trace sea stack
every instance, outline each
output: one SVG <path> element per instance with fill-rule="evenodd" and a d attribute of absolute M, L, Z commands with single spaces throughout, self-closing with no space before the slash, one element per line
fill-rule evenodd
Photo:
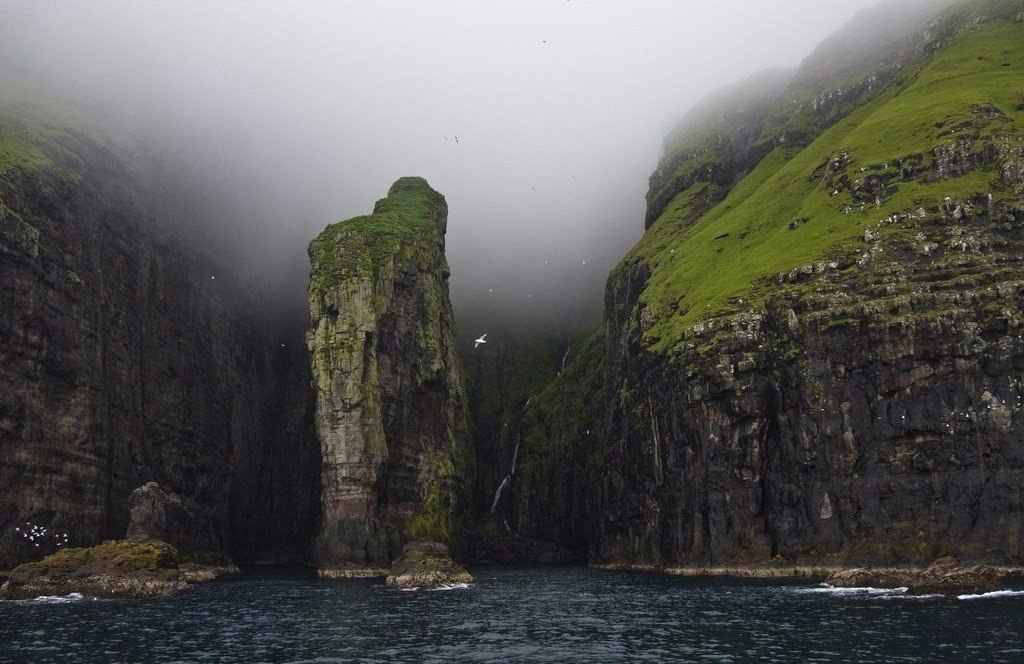
<path fill-rule="evenodd" d="M 316 398 L 315 427 L 322 454 L 322 523 L 314 545 L 314 557 L 324 576 L 382 574 L 406 542 L 423 537 L 450 544 L 472 467 L 463 378 L 455 347 L 454 322 L 448 291 L 449 272 L 444 249 L 448 207 L 443 196 L 418 177 L 400 178 L 370 214 L 331 225 L 310 244 L 311 273 L 309 285 L 311 328 L 308 339 Z"/>

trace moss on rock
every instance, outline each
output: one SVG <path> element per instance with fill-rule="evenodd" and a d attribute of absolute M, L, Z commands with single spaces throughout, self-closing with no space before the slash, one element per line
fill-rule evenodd
<path fill-rule="evenodd" d="M 448 294 L 448 268 L 443 251 L 448 208 L 444 198 L 421 178 L 409 177 L 398 180 L 371 213 L 332 225 L 310 244 L 311 271 L 309 288 L 312 324 L 308 340 L 317 395 L 316 420 L 323 460 L 323 525 L 314 548 L 318 563 L 326 569 L 350 565 L 377 567 L 388 564 L 404 542 L 423 535 L 450 543 L 466 500 L 464 495 L 472 468 L 461 365 L 455 353 L 454 320 Z"/>
<path fill-rule="evenodd" d="M 155 541 L 141 543 L 122 540 L 111 540 L 92 547 L 62 550 L 39 561 L 23 564 L 14 569 L 8 581 L 0 590 L 0 597 L 8 599 L 21 599 L 47 595 L 64 595 L 77 592 L 88 596 L 117 598 L 135 598 L 160 596 L 185 587 L 185 582 L 180 576 L 178 552 L 167 543 Z"/>

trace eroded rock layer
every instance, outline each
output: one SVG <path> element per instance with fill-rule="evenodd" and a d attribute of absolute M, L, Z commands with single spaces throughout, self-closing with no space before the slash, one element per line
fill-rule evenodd
<path fill-rule="evenodd" d="M 387 197 L 377 202 L 373 214 L 332 225 L 311 243 L 310 305 L 313 326 L 308 338 L 316 395 L 316 430 L 322 453 L 322 525 L 315 544 L 315 557 L 322 567 L 358 564 L 374 567 L 386 566 L 406 541 L 423 536 L 450 542 L 462 506 L 471 466 L 462 376 L 454 345 L 454 323 L 448 295 L 448 270 L 443 247 L 448 208 L 444 198 L 420 178 L 401 178 L 390 189 Z"/>

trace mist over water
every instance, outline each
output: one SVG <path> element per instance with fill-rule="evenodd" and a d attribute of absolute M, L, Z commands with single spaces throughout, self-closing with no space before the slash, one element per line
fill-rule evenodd
<path fill-rule="evenodd" d="M 450 207 L 448 245 L 453 300 L 460 315 L 583 319 L 599 305 L 607 272 L 642 233 L 647 178 L 660 156 L 663 138 L 690 106 L 714 89 L 765 67 L 797 65 L 816 43 L 874 0 L 823 3 L 812 0 L 732 0 L 710 3 L 651 0 L 629 3 L 601 0 L 328 2 L 70 1 L 0 0 L 0 80 L 18 80 L 55 92 L 99 119 L 109 133 L 142 143 L 198 202 L 194 213 L 216 227 L 204 248 L 231 262 L 257 288 L 280 288 L 279 299 L 303 301 L 307 243 L 328 223 L 368 212 L 398 176 L 421 175 L 446 196 Z"/>

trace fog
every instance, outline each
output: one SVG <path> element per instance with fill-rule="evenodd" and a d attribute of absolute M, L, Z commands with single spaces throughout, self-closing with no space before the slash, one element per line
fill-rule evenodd
<path fill-rule="evenodd" d="M 647 178 L 661 154 L 663 138 L 690 106 L 714 89 L 767 67 L 794 66 L 824 37 L 876 0 L 720 0 L 714 3 L 685 0 L 598 0 L 270 2 L 157 0 L 0 0 L 0 74 L 22 77 L 60 92 L 105 120 L 108 129 L 131 136 L 182 167 L 186 179 L 231 210 L 223 255 L 233 258 L 238 271 L 302 297 L 306 244 L 328 223 L 367 212 L 398 176 L 421 175 L 446 196 L 450 207 L 448 245 L 453 300 L 459 311 L 525 316 L 534 308 L 570 317 L 599 303 L 607 272 L 642 233 Z"/>

